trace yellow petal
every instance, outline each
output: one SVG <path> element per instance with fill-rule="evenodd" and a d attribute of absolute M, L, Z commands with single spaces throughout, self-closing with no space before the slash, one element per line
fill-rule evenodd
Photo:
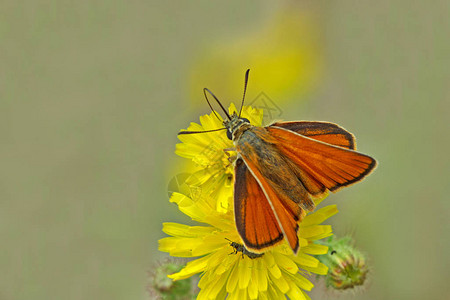
<path fill-rule="evenodd" d="M 331 226 L 325 229 L 328 229 L 326 230 L 321 234 L 313 237 L 308 238 L 310 239 L 308 240 L 318 240 L 326 238 L 333 235 L 332 231 Z"/>
<path fill-rule="evenodd" d="M 203 243 L 202 238 L 188 238 L 174 237 L 170 237 L 166 238 L 160 240 L 159 248 L 161 252 L 162 251 L 169 252 L 170 255 L 180 257 L 192 257 L 192 249 L 197 247 Z"/>
<path fill-rule="evenodd" d="M 307 215 L 300 224 L 300 228 L 316 224 L 320 224 L 324 221 L 338 212 L 337 206 L 335 205 L 331 205 L 324 207 L 312 213 Z"/>
<path fill-rule="evenodd" d="M 259 293 L 259 296 L 260 300 L 268 300 L 267 295 L 264 291 L 263 293 Z"/>
<path fill-rule="evenodd" d="M 287 294 L 291 300 L 303 300 L 307 299 L 304 297 L 304 295 L 298 286 L 292 281 L 290 281 L 289 284 L 289 290 Z"/>
<path fill-rule="evenodd" d="M 202 243 L 200 243 L 195 247 L 192 248 L 192 255 L 195 256 L 200 256 L 215 252 L 224 246 L 222 241 L 218 241 L 210 238 L 211 237 L 207 237 L 202 240 Z M 212 266 L 211 262 L 209 266 Z M 223 256 L 220 257 L 223 259 Z"/>
<path fill-rule="evenodd" d="M 271 284 L 273 285 L 270 285 L 267 291 L 267 295 L 268 299 L 283 299 L 284 295 L 276 286 L 276 285 Z"/>
<path fill-rule="evenodd" d="M 230 300 L 246 300 L 248 298 L 247 289 L 237 289 L 237 290 L 229 296 Z"/>
<path fill-rule="evenodd" d="M 251 259 L 244 256 L 244 258 L 240 260 L 238 268 L 239 268 L 239 289 L 245 289 L 247 288 L 250 281 L 251 275 L 252 266 L 253 264 Z"/>
<path fill-rule="evenodd" d="M 218 264 L 216 270 L 215 269 L 215 274 L 219 275 L 232 268 L 233 265 L 236 264 L 238 259 L 236 255 L 227 255 L 222 261 Z"/>
<path fill-rule="evenodd" d="M 284 276 L 281 276 L 278 278 L 269 273 L 269 276 L 273 282 L 276 287 L 284 294 L 289 290 L 289 285 Z"/>
<path fill-rule="evenodd" d="M 276 278 L 278 278 L 282 276 L 281 271 L 278 267 L 273 256 L 271 252 L 266 252 L 264 256 L 263 257 L 267 267 L 271 275 L 272 275 Z"/>
<path fill-rule="evenodd" d="M 304 290 L 311 291 L 314 286 L 310 281 L 300 274 L 299 273 L 290 278 L 295 282 L 295 285 Z"/>
<path fill-rule="evenodd" d="M 308 254 L 317 255 L 326 254 L 328 251 L 328 247 L 324 245 L 314 244 L 315 243 L 310 243 L 308 246 L 301 248 L 302 252 Z"/>
<path fill-rule="evenodd" d="M 225 273 L 220 276 L 216 277 L 213 281 L 211 281 L 209 286 L 205 288 L 208 290 L 207 295 L 208 299 L 217 299 L 217 295 L 222 291 L 225 285 L 228 278 L 229 273 Z"/>
<path fill-rule="evenodd" d="M 167 276 L 170 278 L 174 280 L 178 280 L 187 278 L 195 274 L 202 272 L 206 269 L 209 257 L 205 255 L 205 257 L 197 259 L 193 261 L 187 263 L 186 265 L 180 272 L 169 275 Z"/>
<path fill-rule="evenodd" d="M 231 273 L 228 280 L 226 287 L 227 292 L 231 294 L 232 293 L 233 293 L 236 288 L 237 284 L 239 280 L 239 271 L 238 264 L 235 264 Z"/>
<path fill-rule="evenodd" d="M 260 126 L 262 125 L 263 117 L 263 111 L 262 109 L 254 108 L 250 106 L 244 106 L 242 112 L 242 117 L 247 118 L 250 122 L 252 124 L 256 126 Z"/>
<path fill-rule="evenodd" d="M 250 299 L 257 299 L 258 297 L 258 285 L 256 281 L 257 279 L 257 277 L 252 276 L 248 286 L 248 294 Z"/>
<path fill-rule="evenodd" d="M 267 279 L 268 274 L 267 273 L 267 269 L 265 264 L 263 260 L 262 259 L 258 259 L 256 262 L 256 275 L 254 275 L 258 277 L 257 282 L 258 280 L 258 290 L 261 291 L 267 291 L 268 284 Z"/>
<path fill-rule="evenodd" d="M 303 291 L 302 292 L 303 294 L 305 299 L 307 300 L 311 300 L 311 299 L 307 293 Z"/>
<path fill-rule="evenodd" d="M 316 258 L 313 257 L 302 253 L 298 253 L 297 256 L 293 256 L 293 260 L 298 264 L 299 264 L 302 269 L 304 266 L 313 267 L 318 267 L 316 266 L 320 263 L 319 262 Z"/>
<path fill-rule="evenodd" d="M 309 244 L 308 240 L 302 237 L 300 238 L 299 239 L 299 248 L 302 249 L 304 247 L 308 246 Z"/>
<path fill-rule="evenodd" d="M 183 194 L 176 192 L 174 192 L 169 200 L 170 202 L 175 203 L 180 207 L 186 207 L 191 206 L 195 203 L 190 198 Z"/>
<path fill-rule="evenodd" d="M 326 233 L 331 233 L 332 231 L 331 226 L 329 225 L 314 225 L 306 227 L 301 227 L 299 230 L 299 235 L 303 238 L 309 239 L 314 238 L 315 238 L 320 235 L 322 235 Z"/>
<path fill-rule="evenodd" d="M 320 263 L 315 267 L 302 266 L 302 270 L 303 269 L 310 272 L 321 275 L 326 275 L 328 272 L 328 267 L 322 263 L 318 262 Z"/>
<path fill-rule="evenodd" d="M 293 261 L 287 256 L 276 252 L 274 251 L 273 253 L 276 263 L 282 268 L 288 272 L 292 274 L 294 274 L 298 272 L 298 268 L 297 264 Z"/>
<path fill-rule="evenodd" d="M 196 234 L 192 234 L 189 232 L 191 227 L 187 225 L 169 222 L 165 222 L 164 224 L 163 222 L 163 227 L 162 231 L 169 235 L 183 237 L 193 237 L 197 236 Z"/>
<path fill-rule="evenodd" d="M 192 239 L 180 240 L 178 237 L 177 245 L 175 248 L 171 249 L 169 253 L 171 256 L 180 257 L 192 257 L 192 247 L 196 244 L 201 242 L 201 240 L 193 241 Z"/>
<path fill-rule="evenodd" d="M 170 252 L 171 250 L 172 249 L 176 247 L 177 243 L 177 238 L 171 237 L 165 237 L 167 238 L 163 238 L 158 241 L 158 250 L 164 252 Z"/>

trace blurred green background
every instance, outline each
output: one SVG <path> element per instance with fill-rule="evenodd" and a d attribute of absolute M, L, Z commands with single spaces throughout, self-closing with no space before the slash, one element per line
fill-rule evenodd
<path fill-rule="evenodd" d="M 262 91 L 279 105 L 284 120 L 326 120 L 340 124 L 356 135 L 360 150 L 377 158 L 380 166 L 365 182 L 328 197 L 328 203 L 337 203 L 341 212 L 332 219 L 337 235 L 352 233 L 358 244 L 371 258 L 371 277 L 363 292 L 346 294 L 340 299 L 448 299 L 449 247 L 449 135 L 450 95 L 448 21 L 449 6 L 447 1 L 407 1 L 193 1 L 7 1 L 1 1 L 0 17 L 0 198 L 1 270 L 0 299 L 146 299 L 147 272 L 163 254 L 157 252 L 157 240 L 162 237 L 161 223 L 165 221 L 186 222 L 187 218 L 168 202 L 167 184 L 176 171 L 175 145 L 177 132 L 208 111 L 200 89 L 204 85 L 215 91 L 226 104 L 241 97 L 244 68 L 252 68 L 249 87 L 249 101 Z M 324 291 L 320 286 L 311 293 L 312 299 L 332 299 L 340 295 Z M 297 43 L 290 43 L 295 35 Z"/>

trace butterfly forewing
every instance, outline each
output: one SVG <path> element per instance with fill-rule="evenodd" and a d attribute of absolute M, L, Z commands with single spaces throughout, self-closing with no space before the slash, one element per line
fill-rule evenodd
<path fill-rule="evenodd" d="M 293 121 L 289 122 L 278 122 L 271 125 L 272 126 L 281 127 L 293 131 L 297 133 L 323 142 L 342 147 L 354 150 L 356 149 L 356 144 L 354 136 L 352 134 L 341 127 L 339 125 L 327 122 L 311 121 Z"/>
<path fill-rule="evenodd" d="M 305 179 L 301 180 L 309 191 L 308 182 L 317 185 L 321 184 L 327 189 L 333 191 L 358 181 L 362 179 L 372 171 L 376 165 L 376 161 L 371 157 L 352 150 L 327 144 L 279 127 L 270 126 L 266 128 L 277 141 L 276 146 L 292 163 L 300 169 Z"/>
<path fill-rule="evenodd" d="M 253 221 L 247 222 L 251 219 L 246 219 L 244 235 L 239 231 L 246 247 L 255 252 L 260 252 L 264 249 L 274 245 L 285 236 L 295 254 L 298 250 L 299 244 L 297 235 L 298 227 L 297 221 L 303 216 L 301 208 L 296 203 L 301 215 L 295 216 L 284 206 L 282 201 L 274 190 L 250 161 L 245 163 L 248 169 L 253 169 L 247 173 L 247 186 L 249 186 L 248 181 L 253 190 L 256 190 L 251 179 L 256 180 L 258 186 L 262 193 L 255 196 L 249 203 L 248 199 L 243 206 L 245 207 L 244 214 L 246 215 L 250 213 L 254 215 Z M 248 244 L 246 241 L 252 236 L 268 236 L 267 232 L 273 232 L 273 223 L 260 223 L 261 213 L 257 207 L 260 205 L 265 214 L 274 215 L 277 221 L 278 227 L 281 231 L 281 236 L 272 241 L 262 243 L 258 242 L 254 244 Z M 240 201 L 249 196 L 243 196 L 235 189 L 235 209 L 240 205 Z M 235 211 L 236 217 L 236 223 L 238 228 L 239 218 L 238 214 L 241 209 Z M 238 181 L 238 176 L 235 180 Z M 259 224 L 262 226 L 255 226 Z M 236 198 L 242 199 L 236 200 Z M 266 216 L 264 219 L 268 219 Z"/>
<path fill-rule="evenodd" d="M 234 198 L 235 219 L 237 229 L 244 243 L 247 248 L 256 251 L 275 245 L 283 240 L 283 234 L 274 213 L 261 188 L 254 177 L 249 171 L 242 159 L 236 160 L 235 175 Z"/>

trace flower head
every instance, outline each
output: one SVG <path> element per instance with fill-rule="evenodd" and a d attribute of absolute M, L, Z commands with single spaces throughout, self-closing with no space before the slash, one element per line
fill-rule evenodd
<path fill-rule="evenodd" d="M 313 285 L 306 277 L 310 272 L 323 275 L 327 274 L 328 268 L 311 255 L 318 255 L 327 253 L 328 247 L 312 242 L 332 235 L 331 225 L 319 225 L 338 211 L 335 205 L 327 206 L 307 215 L 301 223 L 298 233 L 301 248 L 296 256 L 285 242 L 272 248 L 262 255 L 254 254 L 243 248 L 234 223 L 233 211 L 219 212 L 210 205 L 213 201 L 196 200 L 179 193 L 173 193 L 170 201 L 176 203 L 181 211 L 196 221 L 206 224 L 202 226 L 191 226 L 174 223 L 163 223 L 163 231 L 172 237 L 162 238 L 159 243 L 159 251 L 168 252 L 171 256 L 186 257 L 199 257 L 189 263 L 179 272 L 168 276 L 174 280 L 184 279 L 201 272 L 201 278 L 199 282 L 200 292 L 197 299 L 283 299 L 287 296 L 291 299 L 310 299 L 305 292 L 312 289 Z"/>
<path fill-rule="evenodd" d="M 181 143 L 177 145 L 176 154 L 191 160 L 190 172 L 194 176 L 189 176 L 185 183 L 191 188 L 183 192 L 174 192 L 169 201 L 176 203 L 181 211 L 196 221 L 205 224 L 200 226 L 191 226 L 174 223 L 163 223 L 163 231 L 170 236 L 159 240 L 159 250 L 176 257 L 196 257 L 180 271 L 168 276 L 174 280 L 182 280 L 200 272 L 201 276 L 199 283 L 200 292 L 197 299 L 273 299 L 310 299 L 305 292 L 312 289 L 313 285 L 306 277 L 310 272 L 323 275 L 327 274 L 328 268 L 312 255 L 326 254 L 329 247 L 312 242 L 332 235 L 331 226 L 320 224 L 338 211 L 335 205 L 327 206 L 305 216 L 299 226 L 298 234 L 300 249 L 296 256 L 285 241 L 259 254 L 248 251 L 243 245 L 235 225 L 232 201 L 233 190 L 232 181 L 234 170 L 229 160 L 229 154 L 223 151 L 233 147 L 233 143 L 228 139 L 225 131 L 185 135 L 180 136 Z M 188 131 L 204 131 L 223 128 L 223 119 L 212 114 L 200 117 L 200 124 L 191 123 Z M 248 119 L 252 125 L 262 125 L 262 110 L 244 106 L 241 117 Z M 230 114 L 237 110 L 233 104 L 229 108 Z"/>

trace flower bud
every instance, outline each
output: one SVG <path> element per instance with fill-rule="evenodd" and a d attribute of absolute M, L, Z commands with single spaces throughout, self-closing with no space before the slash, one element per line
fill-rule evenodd
<path fill-rule="evenodd" d="M 150 283 L 148 284 L 147 289 L 152 299 L 177 300 L 188 300 L 195 299 L 198 292 L 197 281 L 194 277 L 186 279 L 174 281 L 166 276 L 180 271 L 185 265 L 186 261 L 176 260 L 166 260 L 165 262 L 157 264 L 149 272 Z"/>
<path fill-rule="evenodd" d="M 354 247 L 354 243 L 351 237 L 337 238 L 333 236 L 320 243 L 329 247 L 328 254 L 316 256 L 318 259 L 329 268 L 326 278 L 326 286 L 339 290 L 351 289 L 363 285 L 366 280 L 368 272 L 367 258 L 364 254 Z"/>

